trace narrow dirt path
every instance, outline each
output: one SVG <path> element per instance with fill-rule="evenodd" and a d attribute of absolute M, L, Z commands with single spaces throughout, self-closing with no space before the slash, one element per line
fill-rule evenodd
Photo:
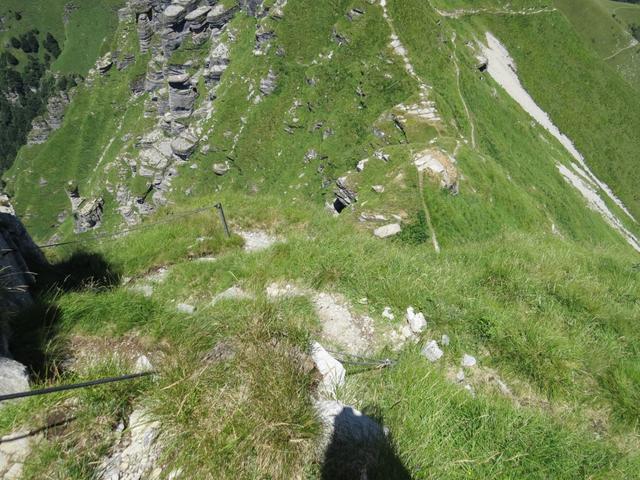
<path fill-rule="evenodd" d="M 558 10 L 554 8 L 540 8 L 536 9 L 534 8 L 518 10 L 506 9 L 485 8 L 445 10 L 437 9 L 429 0 L 429 5 L 442 17 L 458 19 L 465 16 L 478 15 L 493 15 L 516 16 L 527 16 L 555 12 Z"/>
<path fill-rule="evenodd" d="M 633 38 L 628 46 L 622 48 L 615 52 L 611 55 L 602 59 L 604 60 L 608 60 L 612 59 L 617 56 L 621 53 L 631 48 L 638 46 L 640 43 L 634 38 Z"/>
<path fill-rule="evenodd" d="M 462 92 L 460 80 L 460 70 L 457 55 L 456 33 L 454 32 L 452 36 L 453 52 L 453 56 L 454 64 L 456 72 L 456 80 L 458 93 L 464 108 L 470 127 L 471 144 L 474 149 L 476 148 L 476 142 L 475 125 L 471 115 L 470 109 L 469 109 Z"/>

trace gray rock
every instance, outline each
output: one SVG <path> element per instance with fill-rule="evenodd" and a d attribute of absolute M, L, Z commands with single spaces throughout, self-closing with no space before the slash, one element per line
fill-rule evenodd
<path fill-rule="evenodd" d="M 151 362 L 146 355 L 140 355 L 136 360 L 134 368 L 134 373 L 141 373 L 153 371 L 154 368 Z"/>
<path fill-rule="evenodd" d="M 151 478 L 151 473 L 157 468 L 162 448 L 157 440 L 161 431 L 161 426 L 160 422 L 152 420 L 146 411 L 139 409 L 133 411 L 129 419 L 128 428 L 123 436 L 109 457 L 105 458 L 97 468 L 97 480 L 139 480 L 143 478 Z"/>
<path fill-rule="evenodd" d="M 346 177 L 341 177 L 336 180 L 337 189 L 335 190 L 336 200 L 340 203 L 336 206 L 336 210 L 339 212 L 344 208 L 357 202 L 357 192 L 348 185 Z"/>
<path fill-rule="evenodd" d="M 353 8 L 346 14 L 347 18 L 351 21 L 357 20 L 358 19 L 364 15 L 364 11 L 362 9 L 358 8 Z"/>
<path fill-rule="evenodd" d="M 14 360 L 4 357 L 0 357 L 0 395 L 28 391 L 29 387 L 28 375 L 27 368 L 22 364 Z"/>
<path fill-rule="evenodd" d="M 315 149 L 311 149 L 309 150 L 308 150 L 304 157 L 304 163 L 308 163 L 319 158 L 319 154 L 318 153 Z"/>
<path fill-rule="evenodd" d="M 408 323 L 409 327 L 414 334 L 418 334 L 422 332 L 427 326 L 427 322 L 424 316 L 421 312 L 415 312 L 413 307 L 408 307 L 406 313 L 406 319 Z"/>
<path fill-rule="evenodd" d="M 377 193 L 384 193 L 385 189 L 386 188 L 382 185 L 373 185 L 372 188 L 373 191 Z"/>
<path fill-rule="evenodd" d="M 257 230 L 259 231 L 240 231 L 236 232 L 244 239 L 244 250 L 248 252 L 254 252 L 263 250 L 269 248 L 279 240 L 266 232 Z"/>
<path fill-rule="evenodd" d="M 389 224 L 378 228 L 374 230 L 374 235 L 379 238 L 385 238 L 396 235 L 402 231 L 401 226 L 397 222 L 393 224 Z"/>
<path fill-rule="evenodd" d="M 216 175 L 221 176 L 225 175 L 230 169 L 230 166 L 226 163 L 215 163 L 213 166 L 213 170 Z"/>
<path fill-rule="evenodd" d="M 100 226 L 102 218 L 104 204 L 104 200 L 100 197 L 89 199 L 80 196 L 77 186 L 66 191 L 72 207 L 72 212 L 75 222 L 74 232 L 79 233 L 84 232 L 96 228 Z"/>
<path fill-rule="evenodd" d="M 179 303 L 176 307 L 179 312 L 189 314 L 193 314 L 195 311 L 195 306 L 189 304 L 183 303 Z"/>
<path fill-rule="evenodd" d="M 466 368 L 471 368 L 475 366 L 476 366 L 477 362 L 476 358 L 468 354 L 464 354 L 463 359 L 462 357 L 461 365 Z"/>
<path fill-rule="evenodd" d="M 101 76 L 105 74 L 110 70 L 113 65 L 112 54 L 109 52 L 106 54 L 96 62 L 96 67 Z"/>
<path fill-rule="evenodd" d="M 31 435 L 29 431 L 17 431 L 0 438 L 0 477 L 4 480 L 19 480 L 22 476 L 23 465 L 32 450 L 32 445 L 40 440 L 42 436 L 37 436 Z"/>
<path fill-rule="evenodd" d="M 315 366 L 322 378 L 319 390 L 319 395 L 334 397 L 337 389 L 344 384 L 346 372 L 342 364 L 332 356 L 317 342 L 313 342 L 311 346 L 311 356 Z"/>
<path fill-rule="evenodd" d="M 32 129 L 28 135 L 27 143 L 31 145 L 44 143 L 48 138 L 51 132 L 55 131 L 61 127 L 67 105 L 70 103 L 70 97 L 66 92 L 62 91 L 57 94 L 49 98 L 47 104 L 47 112 L 42 116 L 38 117 L 32 121 Z"/>
<path fill-rule="evenodd" d="M 423 356 L 424 356 L 431 362 L 435 362 L 439 360 L 443 356 L 444 352 L 440 348 L 435 340 L 430 340 L 424 347 L 421 352 Z"/>
<path fill-rule="evenodd" d="M 233 286 L 226 290 L 214 296 L 214 297 L 211 303 L 213 305 L 222 300 L 249 300 L 255 298 L 251 294 L 245 291 L 241 288 L 237 286 Z"/>
<path fill-rule="evenodd" d="M 261 79 L 259 88 L 261 93 L 266 96 L 273 93 L 277 87 L 277 77 L 275 73 L 270 69 L 266 77 Z"/>

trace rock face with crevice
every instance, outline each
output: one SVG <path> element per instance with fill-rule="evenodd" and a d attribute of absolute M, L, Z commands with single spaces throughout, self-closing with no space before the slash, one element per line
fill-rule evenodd
<path fill-rule="evenodd" d="M 128 420 L 128 426 L 110 456 L 104 460 L 98 468 L 97 480 L 134 480 L 160 478 L 163 470 L 158 463 L 161 452 L 161 446 L 158 440 L 161 430 L 160 422 L 153 420 L 145 410 L 139 409 L 133 411 Z"/>
<path fill-rule="evenodd" d="M 18 362 L 11 359 L 11 354 L 9 346 L 10 332 L 8 324 L 20 311 L 33 305 L 32 289 L 35 285 L 36 278 L 34 272 L 41 270 L 47 266 L 47 261 L 17 217 L 6 195 L 0 193 L 0 394 L 13 393 L 29 389 L 28 372 L 25 366 Z"/>

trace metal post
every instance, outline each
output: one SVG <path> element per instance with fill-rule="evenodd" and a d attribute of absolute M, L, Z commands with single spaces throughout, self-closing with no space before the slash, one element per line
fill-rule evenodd
<path fill-rule="evenodd" d="M 221 203 L 217 203 L 214 207 L 218 210 L 220 217 L 220 218 L 224 227 L 225 231 L 227 237 L 231 237 L 230 232 L 225 216 L 223 208 Z"/>

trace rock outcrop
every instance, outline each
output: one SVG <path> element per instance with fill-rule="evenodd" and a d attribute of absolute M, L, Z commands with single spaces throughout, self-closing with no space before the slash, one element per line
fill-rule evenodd
<path fill-rule="evenodd" d="M 28 145 L 41 144 L 45 142 L 51 133 L 61 127 L 66 107 L 70 101 L 70 97 L 67 92 L 62 91 L 57 94 L 50 97 L 47 104 L 47 112 L 42 116 L 38 117 L 32 121 L 32 129 L 28 135 L 27 142 Z"/>
<path fill-rule="evenodd" d="M 41 270 L 47 266 L 47 261 L 22 224 L 16 216 L 7 196 L 0 193 L 0 394 L 14 393 L 28 389 L 28 373 L 25 366 L 11 359 L 9 345 L 10 331 L 8 325 L 12 318 L 22 310 L 33 305 L 32 289 L 35 285 L 35 271 Z"/>
<path fill-rule="evenodd" d="M 74 230 L 77 234 L 100 226 L 102 219 L 104 200 L 100 197 L 90 199 L 81 197 L 77 186 L 72 186 L 67 192 L 72 208 L 72 213 L 75 221 Z"/>

